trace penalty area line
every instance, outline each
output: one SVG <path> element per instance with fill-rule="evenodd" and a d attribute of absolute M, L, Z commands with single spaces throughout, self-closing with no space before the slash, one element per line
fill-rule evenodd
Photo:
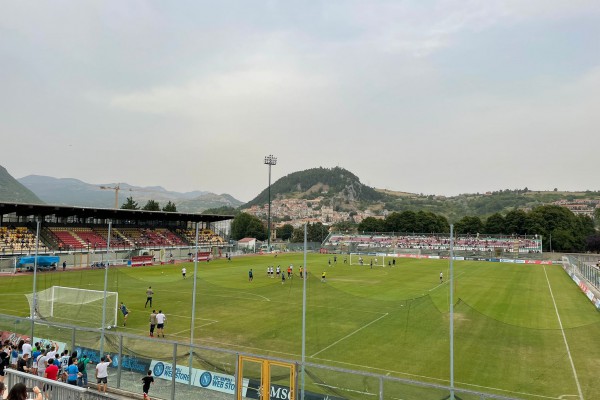
<path fill-rule="evenodd" d="M 345 336 L 328 346 L 324 348 L 310 356 L 311 358 L 334 346 L 344 340 L 348 338 L 378 321 L 389 315 L 389 313 L 385 313 L 385 314 L 374 320 L 356 330 Z"/>

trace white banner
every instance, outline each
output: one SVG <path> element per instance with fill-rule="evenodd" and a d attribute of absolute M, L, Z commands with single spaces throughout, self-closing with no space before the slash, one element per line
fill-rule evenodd
<path fill-rule="evenodd" d="M 190 378 L 193 386 L 204 388 L 230 394 L 235 394 L 235 385 L 236 381 L 234 376 L 193 368 L 190 375 L 189 367 L 177 365 L 175 369 L 175 381 L 179 383 L 189 384 Z M 156 378 L 168 380 L 172 380 L 173 369 L 172 364 L 160 361 L 152 360 L 150 368 Z M 248 379 L 243 379 L 242 396 L 246 397 L 246 392 L 248 384 Z"/>

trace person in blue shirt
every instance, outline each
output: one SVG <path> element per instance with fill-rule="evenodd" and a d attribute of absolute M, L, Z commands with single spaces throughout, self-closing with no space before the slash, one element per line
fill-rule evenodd
<path fill-rule="evenodd" d="M 127 308 L 124 304 L 125 303 L 121 302 L 120 309 L 123 315 L 123 322 L 124 320 L 123 326 L 126 326 L 126 324 L 129 312 Z"/>
<path fill-rule="evenodd" d="M 76 386 L 77 384 L 77 380 L 80 373 L 77 364 L 77 358 L 72 358 L 71 360 L 71 364 L 67 367 L 66 371 L 67 375 L 67 382 L 68 384 Z"/>

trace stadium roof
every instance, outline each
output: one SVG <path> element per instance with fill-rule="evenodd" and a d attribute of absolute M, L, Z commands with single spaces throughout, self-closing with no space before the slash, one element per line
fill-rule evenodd
<path fill-rule="evenodd" d="M 201 214 L 174 212 L 113 209 L 51 205 L 47 205 L 0 202 L 0 216 L 14 213 L 18 216 L 29 217 L 44 217 L 48 216 L 89 218 L 119 220 L 168 221 L 206 222 L 209 223 L 226 220 L 233 219 L 233 215 L 221 215 Z"/>

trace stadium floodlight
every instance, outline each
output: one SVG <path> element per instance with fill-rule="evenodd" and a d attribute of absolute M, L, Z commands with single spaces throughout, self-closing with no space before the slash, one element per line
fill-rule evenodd
<path fill-rule="evenodd" d="M 267 238 L 268 244 L 267 249 L 269 253 L 271 250 L 270 242 L 271 236 L 271 166 L 276 165 L 278 159 L 272 155 L 267 155 L 264 160 L 264 164 L 269 165 L 268 184 L 268 227 Z"/>

